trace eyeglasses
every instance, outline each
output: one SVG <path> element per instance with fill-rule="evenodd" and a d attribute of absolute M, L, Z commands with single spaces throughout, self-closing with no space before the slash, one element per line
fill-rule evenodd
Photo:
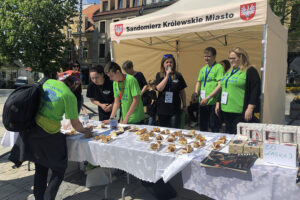
<path fill-rule="evenodd" d="M 162 57 L 167 58 L 173 58 L 173 54 L 166 54 Z"/>

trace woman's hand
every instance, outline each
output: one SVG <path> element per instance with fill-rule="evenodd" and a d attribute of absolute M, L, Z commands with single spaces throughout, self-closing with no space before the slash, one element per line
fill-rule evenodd
<path fill-rule="evenodd" d="M 219 117 L 220 103 L 218 102 L 216 102 L 215 110 L 215 114 Z"/>
<path fill-rule="evenodd" d="M 248 106 L 248 107 L 245 112 L 244 118 L 246 122 L 250 121 L 252 118 L 253 112 L 253 108 L 252 108 Z"/>

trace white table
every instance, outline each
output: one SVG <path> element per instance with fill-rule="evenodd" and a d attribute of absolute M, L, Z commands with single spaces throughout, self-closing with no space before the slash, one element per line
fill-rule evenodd
<path fill-rule="evenodd" d="M 257 160 L 250 170 L 250 174 L 246 174 L 230 170 L 223 169 L 207 168 L 201 167 L 200 163 L 210 152 L 201 151 L 202 154 L 198 157 L 192 160 L 188 166 L 182 171 L 183 186 L 185 188 L 218 200 L 273 200 L 300 200 L 300 186 L 296 185 L 297 169 L 286 168 L 277 166 L 272 166 L 265 163 L 260 159 Z"/>
<path fill-rule="evenodd" d="M 178 153 L 167 153 L 167 144 L 158 152 L 150 150 L 150 142 L 139 141 L 139 137 L 135 133 L 125 132 L 112 142 L 106 144 L 99 141 L 84 138 L 82 134 L 74 136 L 68 136 L 67 139 L 69 161 L 74 161 L 78 162 L 87 161 L 93 165 L 99 165 L 102 167 L 122 169 L 140 179 L 151 182 L 155 182 L 162 178 L 166 182 L 187 166 L 191 160 L 201 154 L 202 149 L 199 149 L 190 154 L 183 155 Z M 3 137 L 2 145 L 8 145 L 4 141 L 12 140 L 13 142 L 16 138 L 16 134 L 12 132 L 7 132 Z M 211 141 L 212 141 L 225 134 L 220 134 L 202 133 L 204 136 L 212 138 Z M 150 130 L 154 127 L 152 126 L 140 125 L 139 128 L 146 128 Z M 169 129 L 172 131 L 176 129 Z M 184 130 L 182 131 L 186 132 L 188 131 Z"/>

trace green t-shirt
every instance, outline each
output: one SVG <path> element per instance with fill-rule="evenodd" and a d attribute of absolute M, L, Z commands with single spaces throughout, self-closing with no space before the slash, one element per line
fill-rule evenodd
<path fill-rule="evenodd" d="M 227 99 L 227 103 L 221 105 L 221 110 L 225 112 L 234 113 L 241 113 L 243 112 L 244 98 L 245 93 L 246 75 L 246 70 L 240 71 L 242 70 L 237 71 L 236 73 L 231 76 L 230 76 L 232 71 L 233 70 L 229 70 L 221 80 L 222 93 L 227 92 L 228 94 Z M 225 88 L 225 83 L 228 78 L 227 88 Z M 230 77 L 228 80 L 229 75 Z"/>
<path fill-rule="evenodd" d="M 122 121 L 125 117 L 133 101 L 133 97 L 138 96 L 139 96 L 139 102 L 135 110 L 131 115 L 128 120 L 128 124 L 132 124 L 137 123 L 145 119 L 145 117 L 143 105 L 141 97 L 141 91 L 138 83 L 136 79 L 132 75 L 126 74 L 125 77 L 126 75 L 124 82 L 115 82 L 113 83 L 114 97 L 116 97 L 120 98 L 120 92 L 123 88 L 121 103 Z"/>
<path fill-rule="evenodd" d="M 43 93 L 41 97 L 40 107 L 37 115 L 36 120 L 37 124 L 43 128 L 46 132 L 51 133 L 57 133 L 60 129 L 60 122 L 64 114 L 66 119 L 78 119 L 77 101 L 75 96 L 68 86 L 62 82 L 52 79 L 48 79 L 43 85 Z"/>
<path fill-rule="evenodd" d="M 224 75 L 224 69 L 222 65 L 218 63 L 215 63 L 212 68 L 208 66 L 208 64 L 203 67 L 200 71 L 198 77 L 198 81 L 202 83 L 201 84 L 200 92 L 201 94 L 201 90 L 205 90 L 205 97 L 208 97 L 215 88 L 217 87 L 218 83 Z M 207 105 L 215 105 L 219 96 L 219 93 L 209 100 Z M 207 75 L 208 73 L 207 77 L 205 86 L 204 87 L 206 73 Z M 200 102 L 201 100 L 201 96 L 200 94 L 199 101 Z"/>

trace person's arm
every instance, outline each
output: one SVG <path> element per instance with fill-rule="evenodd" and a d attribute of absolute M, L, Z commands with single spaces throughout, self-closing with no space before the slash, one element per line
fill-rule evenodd
<path fill-rule="evenodd" d="M 142 96 L 146 91 L 147 89 L 147 85 L 146 85 L 142 88 L 141 93 Z"/>
<path fill-rule="evenodd" d="M 203 106 L 207 105 L 208 101 L 217 94 L 218 94 L 221 89 L 221 85 L 219 80 L 218 83 L 218 84 L 216 88 L 205 98 L 201 100 L 200 105 Z"/>
<path fill-rule="evenodd" d="M 90 136 L 92 133 L 92 127 L 85 128 L 83 127 L 81 121 L 80 123 L 79 119 L 71 119 L 70 122 L 71 120 L 71 124 L 73 128 L 77 131 L 81 133 L 83 133 L 88 136 Z"/>
<path fill-rule="evenodd" d="M 123 124 L 127 124 L 129 119 L 131 115 L 132 114 L 133 114 L 135 110 L 138 105 L 139 101 L 139 95 L 137 96 L 131 97 L 133 98 L 132 103 L 127 113 L 126 114 L 126 115 L 123 121 L 122 122 Z"/>
<path fill-rule="evenodd" d="M 167 84 L 169 77 L 170 72 L 171 74 L 171 70 L 168 70 L 166 73 L 166 75 L 162 81 L 156 86 L 156 89 L 160 92 L 162 92 Z"/>
<path fill-rule="evenodd" d="M 197 95 L 198 97 L 199 95 L 199 94 L 201 83 L 202 82 L 198 81 L 197 82 L 195 86 L 195 91 L 194 91 Z"/>
<path fill-rule="evenodd" d="M 105 106 L 107 105 L 105 104 L 101 104 L 98 100 L 97 102 L 94 98 L 90 98 L 90 100 L 93 104 L 98 106 L 102 108 L 104 111 Z"/>
<path fill-rule="evenodd" d="M 119 98 L 120 97 L 115 97 L 114 99 L 114 103 L 112 108 L 112 112 L 111 113 L 110 118 L 115 118 L 119 103 L 120 103 Z"/>
<path fill-rule="evenodd" d="M 182 89 L 179 93 L 179 95 L 181 99 L 183 106 L 183 110 L 186 111 L 186 94 L 185 89 Z"/>

